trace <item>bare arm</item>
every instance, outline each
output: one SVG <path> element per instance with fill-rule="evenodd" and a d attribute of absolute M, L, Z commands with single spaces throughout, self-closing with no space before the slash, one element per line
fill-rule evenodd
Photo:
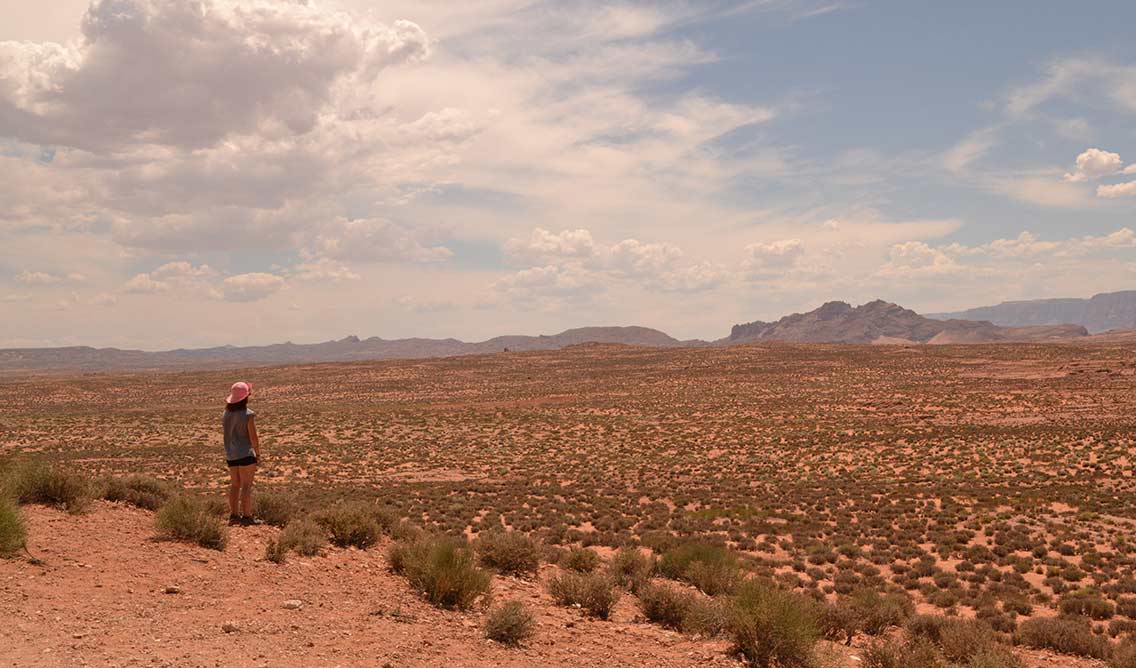
<path fill-rule="evenodd" d="M 260 450 L 259 441 L 255 425 L 255 418 L 250 417 L 247 423 L 248 432 L 251 444 L 259 456 Z"/>

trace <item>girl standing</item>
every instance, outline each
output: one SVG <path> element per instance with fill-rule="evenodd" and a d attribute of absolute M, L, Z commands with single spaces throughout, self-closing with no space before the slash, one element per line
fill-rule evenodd
<path fill-rule="evenodd" d="M 263 523 L 252 516 L 252 501 L 251 492 L 258 459 L 259 442 L 254 421 L 255 413 L 247 407 L 251 392 L 251 382 L 235 382 L 226 401 L 227 405 L 222 417 L 226 458 L 231 480 L 228 497 L 230 511 L 229 524 L 248 526 Z"/>

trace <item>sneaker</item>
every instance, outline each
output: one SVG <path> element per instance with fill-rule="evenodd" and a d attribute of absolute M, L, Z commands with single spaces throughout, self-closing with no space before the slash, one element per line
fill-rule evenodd
<path fill-rule="evenodd" d="M 241 524 L 242 518 L 237 515 L 230 515 L 227 523 L 231 526 L 236 526 Z"/>
<path fill-rule="evenodd" d="M 244 516 L 240 518 L 240 522 L 241 526 L 253 526 L 262 525 L 264 522 L 260 519 L 255 517 L 249 516 Z"/>

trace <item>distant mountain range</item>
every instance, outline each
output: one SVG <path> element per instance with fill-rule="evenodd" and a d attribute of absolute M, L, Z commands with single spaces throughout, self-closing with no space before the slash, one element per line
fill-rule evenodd
<path fill-rule="evenodd" d="M 1033 342 L 1076 338 L 1088 335 L 1088 331 L 1080 325 L 1005 328 L 987 322 L 963 320 L 937 320 L 925 317 L 895 304 L 877 300 L 855 308 L 844 302 L 830 302 L 811 312 L 787 316 L 771 323 L 758 321 L 734 326 L 725 342 L 736 344 L 769 341 L 868 344 L 935 344 L 1017 342 Z"/>
<path fill-rule="evenodd" d="M 89 371 L 167 368 L 205 368 L 354 361 L 380 359 L 408 359 L 519 351 L 553 350 L 584 343 L 622 344 L 655 347 L 674 347 L 686 345 L 707 345 L 700 341 L 679 341 L 660 331 L 643 327 L 591 327 L 572 329 L 550 336 L 502 336 L 481 342 L 469 343 L 454 339 L 434 339 L 418 338 L 387 340 L 377 337 L 361 339 L 355 336 L 314 344 L 295 344 L 290 342 L 260 346 L 230 346 L 150 352 L 112 348 L 77 347 L 0 349 L 0 371 L 70 370 Z"/>
<path fill-rule="evenodd" d="M 1026 326 L 1064 324 L 1078 324 L 1095 333 L 1113 330 L 1125 330 L 1136 329 L 1136 290 L 1097 294 L 1088 299 L 1050 299 L 1004 302 L 995 306 L 987 306 L 954 313 L 930 314 L 929 318 L 946 319 L 984 320 L 1000 326 Z"/>
<path fill-rule="evenodd" d="M 943 344 L 1069 341 L 1089 337 L 1088 325 L 1059 323 L 1040 316 L 1023 326 L 1007 326 L 987 320 L 938 317 L 932 319 L 892 303 L 877 300 L 857 307 L 841 302 L 830 302 L 808 313 L 787 315 L 775 322 L 757 321 L 734 326 L 727 337 L 711 342 L 698 340 L 680 341 L 658 330 L 642 327 L 591 327 L 572 329 L 550 336 L 501 336 L 481 342 L 418 338 L 391 340 L 374 337 L 363 339 L 354 336 L 315 344 L 286 343 L 243 347 L 230 346 L 150 352 L 109 348 L 75 347 L 0 350 L 0 373 L 47 371 L 91 371 L 211 368 L 458 356 L 462 355 L 547 350 L 588 343 L 665 347 L 725 346 L 759 342 L 874 344 Z M 1131 302 L 1124 302 L 1115 296 L 1123 294 L 1136 301 L 1136 292 L 1099 295 L 1089 300 L 1052 300 L 1016 304 L 1039 304 L 1057 301 L 1098 303 L 1114 297 L 1113 307 L 1082 311 L 1095 314 L 1109 313 L 1109 322 L 1124 323 L 1122 303 L 1128 303 L 1128 328 L 1136 329 Z M 1097 330 L 1114 328 L 1097 326 Z"/>

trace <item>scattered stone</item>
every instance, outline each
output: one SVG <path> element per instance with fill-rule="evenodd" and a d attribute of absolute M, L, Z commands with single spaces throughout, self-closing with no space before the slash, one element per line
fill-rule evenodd
<path fill-rule="evenodd" d="M 225 633 L 229 634 L 237 632 L 239 628 L 237 624 L 232 622 L 227 622 L 222 625 L 221 630 Z"/>
<path fill-rule="evenodd" d="M 171 585 L 164 588 L 164 594 L 177 594 L 181 592 L 180 587 L 173 585 Z"/>
<path fill-rule="evenodd" d="M 294 599 L 284 601 L 282 605 L 284 609 L 292 610 L 296 610 L 301 608 L 303 604 L 301 600 Z"/>
<path fill-rule="evenodd" d="M 72 633 L 72 638 L 75 639 L 80 639 L 84 638 L 87 634 L 84 632 L 74 632 L 76 633 Z"/>

